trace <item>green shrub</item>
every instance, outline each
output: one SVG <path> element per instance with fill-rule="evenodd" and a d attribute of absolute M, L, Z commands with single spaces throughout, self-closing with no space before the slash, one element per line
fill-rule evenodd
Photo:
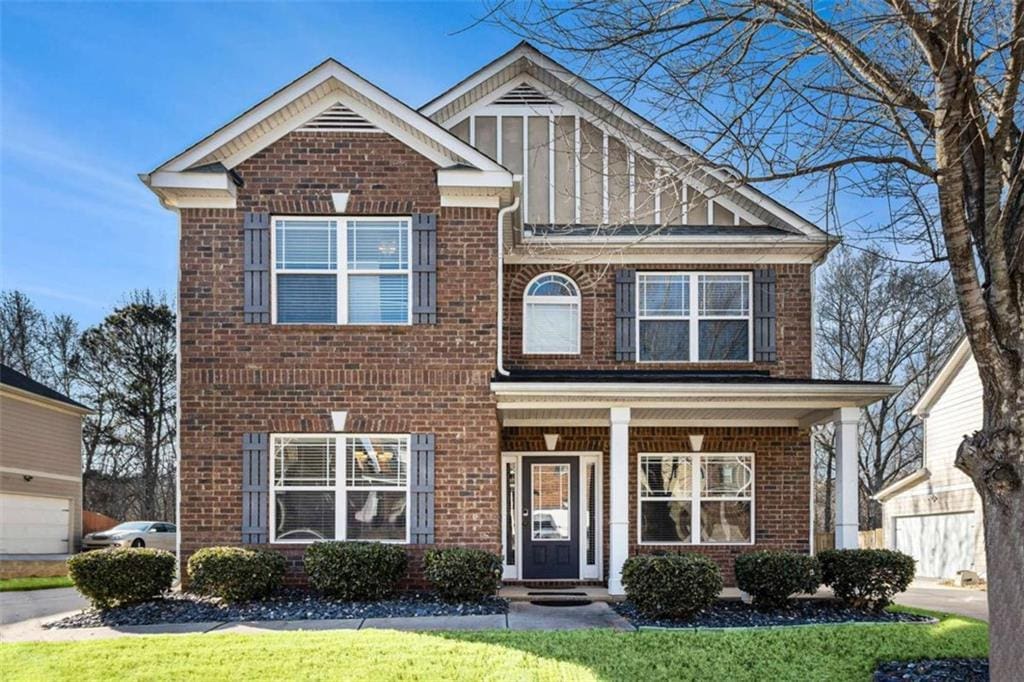
<path fill-rule="evenodd" d="M 98 608 L 105 609 L 117 605 L 145 601 L 159 597 L 171 589 L 175 575 L 176 559 L 171 552 L 153 549 L 115 548 L 78 554 L 68 559 L 68 573 L 76 588 Z"/>
<path fill-rule="evenodd" d="M 759 608 L 780 608 L 789 604 L 791 596 L 798 593 L 814 593 L 821 584 L 821 572 L 817 559 L 811 556 L 785 551 L 759 551 L 741 555 L 736 558 L 734 566 L 738 589 L 751 595 L 754 605 Z"/>
<path fill-rule="evenodd" d="M 283 555 L 276 552 L 238 547 L 211 547 L 201 549 L 191 555 L 186 566 L 190 579 L 190 589 L 200 594 L 218 597 L 229 603 L 249 601 L 269 596 L 281 587 L 287 563 Z"/>
<path fill-rule="evenodd" d="M 640 612 L 649 617 L 687 618 L 712 604 L 723 588 L 723 581 L 719 567 L 710 559 L 695 552 L 674 554 L 633 556 L 627 559 L 623 568 L 622 579 L 627 597 L 634 603 Z"/>
<path fill-rule="evenodd" d="M 374 542 L 318 542 L 309 546 L 304 553 L 304 567 L 311 585 L 317 590 L 328 596 L 348 601 L 374 601 L 392 596 L 395 592 L 399 581 L 404 577 L 407 564 L 406 552 L 401 546 Z"/>
<path fill-rule="evenodd" d="M 496 594 L 500 586 L 502 569 L 501 559 L 496 555 L 482 550 L 465 548 L 429 549 L 425 556 L 425 576 L 445 601 L 464 602 L 479 601 Z"/>
<path fill-rule="evenodd" d="M 822 571 L 823 582 L 831 587 L 837 598 L 852 607 L 880 611 L 890 604 L 894 595 L 907 589 L 915 574 L 915 561 L 912 557 L 896 551 L 881 549 L 852 549 L 848 550 L 828 550 L 821 552 L 818 556 Z"/>

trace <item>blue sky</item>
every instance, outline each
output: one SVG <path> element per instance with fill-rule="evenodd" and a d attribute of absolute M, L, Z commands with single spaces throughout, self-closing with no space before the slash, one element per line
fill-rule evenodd
<path fill-rule="evenodd" d="M 97 322 L 129 289 L 149 287 L 173 294 L 176 278 L 176 220 L 137 179 L 137 173 L 149 170 L 331 55 L 409 104 L 418 106 L 519 41 L 514 36 L 487 25 L 469 29 L 482 9 L 479 3 L 393 4 L 90 4 L 0 3 L 2 100 L 0 138 L 0 287 L 23 289 L 47 312 L 69 312 L 85 324 Z"/>
<path fill-rule="evenodd" d="M 479 2 L 330 4 L 54 3 L 0 2 L 0 287 L 25 290 L 46 312 L 68 312 L 87 325 L 99 321 L 131 288 L 149 288 L 173 294 L 176 282 L 176 215 L 163 209 L 137 178 L 331 55 L 409 104 L 417 107 L 519 42 L 515 36 L 491 25 L 476 25 L 483 6 Z M 816 216 L 804 197 L 793 206 L 814 220 Z"/>

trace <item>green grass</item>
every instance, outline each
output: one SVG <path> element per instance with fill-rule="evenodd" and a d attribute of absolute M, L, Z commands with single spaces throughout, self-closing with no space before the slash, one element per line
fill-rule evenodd
<path fill-rule="evenodd" d="M 376 630 L 290 633 L 157 636 L 63 643 L 0 644 L 0 669 L 5 671 L 5 681 L 30 680 L 184 679 L 251 680 L 297 679 L 454 680 L 817 680 L 868 680 L 878 661 L 897 659 L 980 657 L 987 655 L 987 627 L 983 622 L 945 615 L 938 625 L 853 625 L 728 632 L 652 632 L 628 633 L 609 631 L 412 633 Z"/>
<path fill-rule="evenodd" d="M 60 576 L 56 577 L 34 577 L 20 578 L 0 579 L 0 592 L 15 591 L 22 591 L 46 589 L 69 587 L 73 586 L 71 579 L 66 576 Z"/>

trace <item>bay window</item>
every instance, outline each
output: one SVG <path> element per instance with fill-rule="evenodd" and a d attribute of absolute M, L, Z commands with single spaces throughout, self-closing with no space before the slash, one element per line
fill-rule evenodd
<path fill-rule="evenodd" d="M 321 540 L 366 540 L 408 542 L 409 467 L 409 437 L 405 435 L 390 436 L 372 435 L 274 435 L 271 441 L 271 512 L 272 542 L 305 542 Z"/>
<path fill-rule="evenodd" d="M 749 544 L 753 542 L 753 509 L 754 463 L 752 454 L 685 453 L 681 454 L 654 454 L 640 453 L 638 465 L 638 536 L 641 544 L 663 545 L 682 544 Z"/>
<path fill-rule="evenodd" d="M 410 320 L 411 285 L 409 252 L 411 223 L 410 218 L 330 217 L 277 217 L 273 219 L 274 286 L 274 321 L 280 324 L 408 324 Z"/>
<path fill-rule="evenodd" d="M 749 273 L 646 272 L 637 274 L 637 355 L 640 362 L 751 361 L 751 286 Z"/>

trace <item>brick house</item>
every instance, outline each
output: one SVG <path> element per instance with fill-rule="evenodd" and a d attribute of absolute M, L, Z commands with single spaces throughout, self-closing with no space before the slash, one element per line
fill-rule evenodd
<path fill-rule="evenodd" d="M 718 560 L 730 581 L 734 556 L 761 547 L 810 552 L 812 536 L 810 426 L 835 420 L 841 453 L 838 546 L 856 546 L 856 425 L 859 408 L 887 394 L 887 385 L 812 379 L 813 272 L 836 242 L 797 214 L 697 157 L 691 150 L 524 42 L 416 111 L 330 59 L 141 178 L 180 219 L 180 558 L 205 545 L 246 543 L 271 546 L 299 560 L 306 544 L 325 538 L 407 543 L 414 565 L 429 546 L 473 546 L 502 554 L 505 579 L 603 582 L 621 594 L 621 566 L 630 553 L 684 549 L 703 552 Z"/>

